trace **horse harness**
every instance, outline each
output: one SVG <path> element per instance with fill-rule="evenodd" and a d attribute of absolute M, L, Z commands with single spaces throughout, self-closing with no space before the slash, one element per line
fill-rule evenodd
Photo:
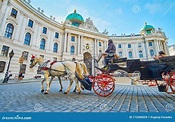
<path fill-rule="evenodd" d="M 51 61 L 49 60 L 48 60 L 41 65 L 38 67 L 42 70 L 48 70 L 50 75 L 50 71 L 63 72 L 63 76 L 64 75 L 72 76 L 70 75 L 74 74 L 70 69 L 70 68 L 66 66 L 63 62 L 60 61 L 64 67 L 64 71 L 53 69 L 52 70 L 51 66 L 55 63 L 59 61 L 54 61 L 50 63 L 50 67 L 48 67 L 47 68 L 47 64 Z M 75 61 L 74 63 L 76 63 Z"/>

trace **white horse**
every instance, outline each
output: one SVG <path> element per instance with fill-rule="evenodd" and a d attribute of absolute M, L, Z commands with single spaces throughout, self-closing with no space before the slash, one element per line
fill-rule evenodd
<path fill-rule="evenodd" d="M 50 89 L 50 85 L 54 77 L 56 76 L 60 78 L 62 76 L 68 75 L 68 77 L 70 80 L 70 84 L 68 88 L 64 93 L 68 94 L 67 93 L 69 92 L 72 85 L 73 81 L 76 81 L 76 88 L 79 94 L 81 92 L 78 84 L 78 81 L 75 75 L 75 71 L 82 79 L 83 76 L 81 71 L 81 67 L 80 63 L 77 62 L 77 63 L 70 61 L 66 61 L 64 62 L 56 62 L 51 65 L 50 68 L 45 67 L 41 70 L 43 75 L 44 75 L 44 78 L 42 82 L 42 90 L 40 91 L 44 92 L 44 87 L 43 83 L 46 79 L 46 89 L 45 94 L 49 94 L 48 93 Z M 43 63 L 43 58 L 39 57 L 36 57 L 32 55 L 30 62 L 31 62 L 29 67 L 32 68 L 37 64 L 42 67 Z M 49 83 L 49 78 L 51 75 L 51 80 Z M 62 85 L 60 81 L 61 89 L 62 91 Z"/>

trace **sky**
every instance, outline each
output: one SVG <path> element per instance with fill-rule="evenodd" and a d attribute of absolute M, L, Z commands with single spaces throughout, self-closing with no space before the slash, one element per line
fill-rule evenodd
<path fill-rule="evenodd" d="M 168 45 L 170 45 L 175 44 L 175 0 L 31 0 L 31 5 L 37 9 L 39 7 L 44 10 L 45 15 L 50 17 L 50 15 L 51 15 L 56 18 L 55 20 L 59 22 L 64 22 L 68 14 L 72 13 L 76 9 L 77 13 L 79 13 L 84 19 L 84 20 L 89 17 L 91 18 L 94 24 L 98 29 L 101 33 L 102 32 L 106 29 L 109 33 L 108 35 L 116 34 L 117 35 L 125 34 L 129 34 L 133 33 L 138 34 L 146 21 L 148 25 L 152 25 L 155 29 L 161 28 L 163 32 L 165 32 L 166 35 L 168 39 Z"/>

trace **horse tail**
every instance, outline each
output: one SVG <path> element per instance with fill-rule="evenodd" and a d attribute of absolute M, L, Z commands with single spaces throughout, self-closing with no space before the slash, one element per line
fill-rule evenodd
<path fill-rule="evenodd" d="M 89 74 L 89 73 L 87 69 L 86 65 L 83 61 L 82 63 L 83 72 L 87 77 Z"/>
<path fill-rule="evenodd" d="M 81 65 L 79 62 L 76 62 L 76 72 L 79 78 L 82 79 L 83 79 L 83 75 Z"/>

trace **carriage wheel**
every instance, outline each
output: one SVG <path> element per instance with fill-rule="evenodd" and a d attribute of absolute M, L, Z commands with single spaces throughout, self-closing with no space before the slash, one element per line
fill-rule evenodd
<path fill-rule="evenodd" d="M 101 75 L 96 76 L 92 85 L 94 92 L 98 95 L 104 97 L 106 97 L 113 93 L 113 92 L 115 88 L 115 80 L 110 76 L 105 74 L 101 74 Z"/>

